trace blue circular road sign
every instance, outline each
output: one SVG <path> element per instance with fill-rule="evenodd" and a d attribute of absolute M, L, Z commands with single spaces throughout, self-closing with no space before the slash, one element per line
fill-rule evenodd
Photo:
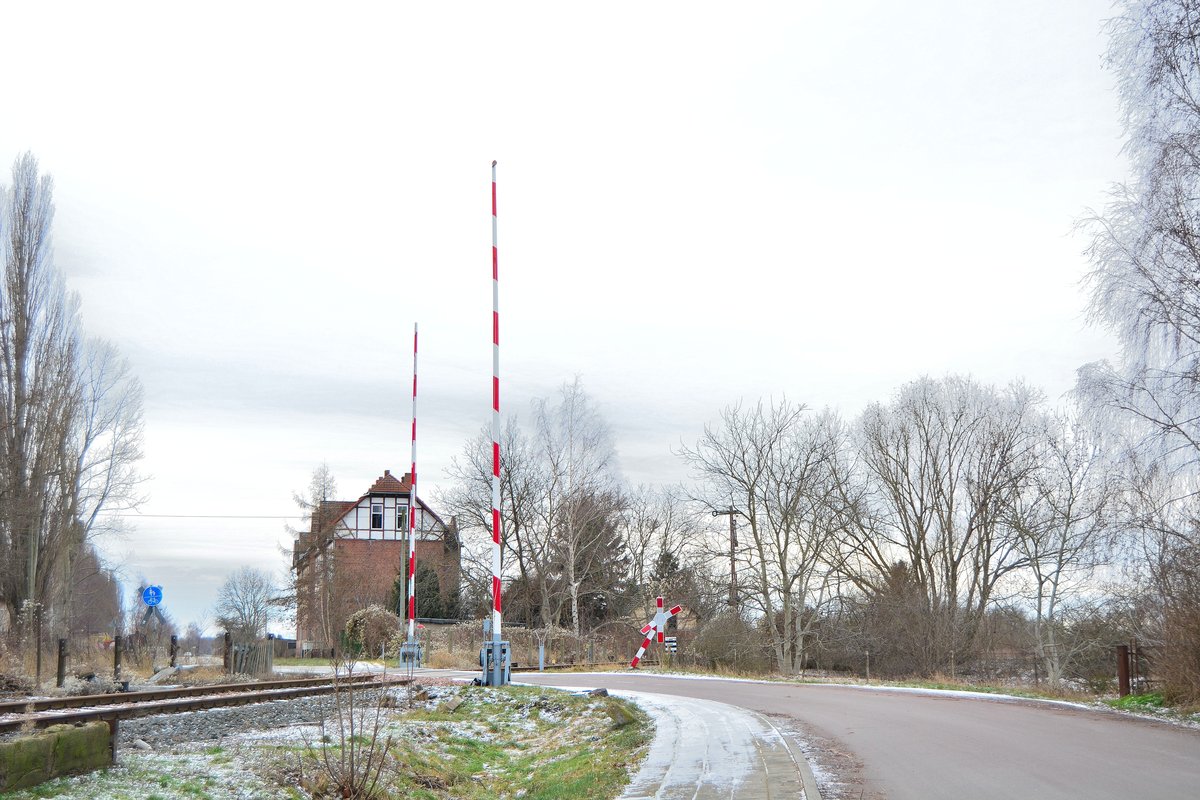
<path fill-rule="evenodd" d="M 156 606 L 161 603 L 163 595 L 161 586 L 151 586 L 145 588 L 142 593 L 142 601 L 148 606 Z"/>

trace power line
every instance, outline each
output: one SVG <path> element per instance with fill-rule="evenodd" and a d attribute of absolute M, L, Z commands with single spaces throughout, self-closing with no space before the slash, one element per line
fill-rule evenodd
<path fill-rule="evenodd" d="M 100 516 L 127 518 L 168 518 L 191 519 L 281 519 L 285 520 L 298 519 L 304 519 L 306 515 L 223 515 L 201 514 L 151 514 L 129 513 L 109 513 Z"/>

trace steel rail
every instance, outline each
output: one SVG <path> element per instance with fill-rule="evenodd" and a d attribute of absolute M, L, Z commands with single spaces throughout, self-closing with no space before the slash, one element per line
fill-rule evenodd
<path fill-rule="evenodd" d="M 0 702 L 0 715 L 29 713 L 58 709 L 78 708 L 217 694 L 226 693 L 323 685 L 329 683 L 329 678 L 304 678 L 300 679 L 285 679 L 247 683 L 237 683 L 187 687 L 168 687 L 130 692 L 121 692 Z M 360 675 L 342 679 L 356 682 L 371 679 L 372 675 Z"/>
<path fill-rule="evenodd" d="M 293 686 L 263 690 L 255 683 L 256 690 L 204 696 L 180 697 L 173 699 L 131 702 L 127 705 L 112 704 L 65 712 L 43 711 L 25 714 L 0 721 L 0 733 L 42 728 L 58 724 L 75 724 L 98 720 L 109 722 L 111 728 L 118 720 L 157 715 L 235 706 L 335 693 L 345 687 L 327 680 L 317 685 Z M 408 684 L 408 679 L 380 679 L 372 676 L 353 680 L 351 686 L 355 689 L 380 688 Z"/>

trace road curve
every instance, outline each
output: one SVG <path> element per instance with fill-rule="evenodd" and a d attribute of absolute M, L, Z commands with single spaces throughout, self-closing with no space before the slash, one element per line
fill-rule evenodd
<path fill-rule="evenodd" d="M 818 758 L 838 761 L 829 765 L 846 784 L 833 793 L 846 797 L 895 800 L 929 800 L 1000 799 L 1067 800 L 1105 798 L 1174 799 L 1200 796 L 1200 731 L 1118 714 L 1046 703 L 966 697 L 962 695 L 875 690 L 870 688 L 662 677 L 633 673 L 597 673 L 589 674 L 522 674 L 520 681 L 560 686 L 603 687 L 711 699 L 791 720 L 818 744 Z"/>

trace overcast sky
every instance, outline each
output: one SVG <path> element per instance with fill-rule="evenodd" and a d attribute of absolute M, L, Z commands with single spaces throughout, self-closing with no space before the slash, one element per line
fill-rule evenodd
<path fill-rule="evenodd" d="M 1056 398 L 1071 387 L 1078 365 L 1114 354 L 1112 339 L 1084 323 L 1084 240 L 1071 227 L 1126 171 L 1112 75 L 1101 68 L 1108 0 L 870 0 L 790 3 L 452 3 L 2 4 L 0 163 L 31 149 L 56 182 L 56 262 L 82 300 L 86 331 L 114 341 L 146 385 L 146 515 L 289 515 L 315 464 L 327 460 L 346 499 L 359 496 L 386 467 L 400 474 L 408 467 L 412 324 L 421 323 L 420 493 L 432 497 L 452 456 L 490 419 L 490 161 L 498 159 L 503 408 L 528 416 L 529 402 L 578 375 L 614 428 L 625 477 L 631 484 L 685 479 L 671 448 L 692 441 L 725 404 L 771 395 L 851 415 L 921 374 L 971 373 L 989 383 L 1024 378 Z M 217 586 L 242 563 L 284 574 L 285 520 L 153 518 L 132 521 L 128 535 L 102 544 L 124 577 L 163 584 L 166 606 L 180 622 L 210 620 Z"/>

